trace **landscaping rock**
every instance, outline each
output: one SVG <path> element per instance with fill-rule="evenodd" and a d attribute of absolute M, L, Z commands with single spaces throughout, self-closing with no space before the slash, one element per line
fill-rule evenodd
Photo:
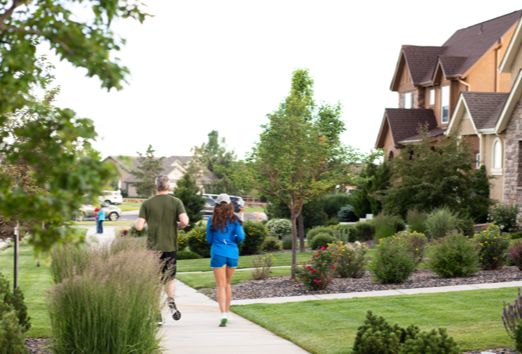
<path fill-rule="evenodd" d="M 52 354 L 52 351 L 47 347 L 49 347 L 51 343 L 50 339 L 46 338 L 27 338 L 25 339 L 26 347 L 29 351 L 29 353 L 34 354 Z"/>

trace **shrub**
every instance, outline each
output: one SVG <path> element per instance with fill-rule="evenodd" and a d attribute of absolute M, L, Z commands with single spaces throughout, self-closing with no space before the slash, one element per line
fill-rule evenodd
<path fill-rule="evenodd" d="M 328 216 L 328 218 L 338 217 L 338 213 L 342 207 L 346 206 L 349 202 L 349 194 L 330 194 L 320 199 L 322 203 L 323 210 Z"/>
<path fill-rule="evenodd" d="M 188 245 L 188 242 L 189 234 L 183 230 L 178 230 L 178 252 L 183 251 L 185 250 Z"/>
<path fill-rule="evenodd" d="M 335 269 L 335 274 L 342 278 L 359 278 L 363 277 L 365 272 L 364 268 L 366 264 L 366 260 L 365 255 L 367 251 L 367 247 L 358 242 L 355 243 L 354 248 L 344 244 L 340 241 L 336 241 L 327 248 L 332 252 L 337 253 L 338 257 L 337 261 L 337 265 Z"/>
<path fill-rule="evenodd" d="M 336 241 L 335 237 L 334 237 L 329 234 L 325 233 L 321 233 L 316 236 L 312 240 L 309 245 L 311 249 L 315 250 L 320 248 L 323 247 L 327 248 L 329 244 L 334 242 Z"/>
<path fill-rule="evenodd" d="M 177 260 L 197 259 L 201 259 L 202 257 L 198 254 L 189 250 L 178 250 L 177 255 Z"/>
<path fill-rule="evenodd" d="M 267 237 L 264 242 L 263 247 L 263 251 L 266 252 L 276 252 L 281 250 L 281 246 L 276 238 L 271 237 Z"/>
<path fill-rule="evenodd" d="M 373 239 L 375 234 L 375 225 L 373 221 L 372 220 L 368 220 L 368 221 L 361 222 L 357 222 L 355 225 L 357 232 L 357 239 L 360 241 L 367 241 Z"/>
<path fill-rule="evenodd" d="M 64 353 L 105 353 L 124 354 L 131 350 L 137 353 L 150 353 L 159 351 L 158 328 L 156 324 L 156 315 L 160 306 L 162 287 L 160 267 L 157 254 L 147 250 L 145 243 L 126 238 L 118 238 L 111 242 L 94 246 L 82 251 L 87 255 L 83 257 L 70 257 L 69 252 L 76 252 L 74 247 L 64 247 L 51 253 L 54 278 L 64 280 L 51 286 L 47 302 L 53 333 L 54 352 L 59 354 Z M 73 259 L 80 261 L 66 272 L 61 266 L 65 264 L 73 264 Z"/>
<path fill-rule="evenodd" d="M 514 265 L 518 267 L 518 269 L 522 271 L 522 244 L 520 241 L 516 241 L 513 245 L 509 250 L 508 254 L 508 258 L 512 263 Z"/>
<path fill-rule="evenodd" d="M 315 236 L 321 233 L 326 233 L 332 236 L 336 235 L 335 234 L 335 230 L 329 227 L 323 227 L 315 227 L 311 229 L 307 232 L 306 237 L 307 240 L 309 245 Z"/>
<path fill-rule="evenodd" d="M 292 233 L 292 224 L 290 220 L 286 219 L 272 219 L 266 223 L 266 226 L 268 230 L 269 234 L 270 237 L 274 237 L 280 239 L 284 236 Z"/>
<path fill-rule="evenodd" d="M 298 280 L 304 284 L 303 285 L 312 290 L 319 290 L 326 289 L 331 282 L 334 275 L 337 261 L 337 255 L 323 247 L 319 250 L 317 254 L 314 254 L 311 260 L 305 264 L 302 263 L 294 269 Z"/>
<path fill-rule="evenodd" d="M 461 352 L 460 348 L 454 339 L 448 336 L 446 328 L 439 328 L 438 331 L 434 329 L 429 332 L 422 332 L 416 335 L 416 337 L 407 339 L 403 345 L 402 343 L 399 354 L 460 354 Z"/>
<path fill-rule="evenodd" d="M 472 219 L 468 216 L 467 215 L 463 216 L 459 216 L 455 224 L 455 229 L 459 232 L 463 234 L 464 236 L 471 237 L 474 235 L 475 231 L 474 227 L 474 223 Z"/>
<path fill-rule="evenodd" d="M 251 274 L 254 280 L 262 280 L 267 278 L 271 272 L 271 268 L 273 263 L 275 259 L 272 254 L 269 254 L 264 256 L 257 256 L 252 259 L 253 270 Z"/>
<path fill-rule="evenodd" d="M 371 261 L 369 268 L 375 281 L 386 284 L 395 283 L 402 283 L 412 275 L 416 268 L 416 264 L 413 260 L 410 251 L 410 246 L 408 241 L 402 237 L 395 237 L 382 239 L 378 245 L 376 252 Z"/>
<path fill-rule="evenodd" d="M 499 204 L 494 207 L 488 216 L 488 221 L 494 224 L 499 226 L 502 232 L 508 232 L 518 227 L 517 221 L 517 217 L 519 206 L 518 204 L 510 205 L 510 206 Z"/>
<path fill-rule="evenodd" d="M 336 226 L 335 231 L 335 236 L 336 238 L 344 243 L 351 242 L 355 242 L 357 239 L 357 230 L 354 225 L 341 224 Z"/>
<path fill-rule="evenodd" d="M 194 252 L 198 254 L 204 258 L 209 258 L 210 256 L 211 245 L 207 242 L 206 237 L 206 227 L 202 226 L 195 226 L 188 234 L 188 244 L 190 251 Z"/>
<path fill-rule="evenodd" d="M 330 218 L 332 219 L 327 220 L 325 224 L 327 226 L 334 226 L 338 225 L 340 221 L 339 220 L 338 218 Z"/>
<path fill-rule="evenodd" d="M 337 214 L 337 216 L 341 222 L 353 222 L 359 220 L 359 219 L 355 213 L 354 210 L 353 206 L 348 204 L 343 207 L 342 206 Z"/>
<path fill-rule="evenodd" d="M 395 234 L 396 232 L 404 230 L 405 226 L 404 221 L 400 217 L 392 215 L 388 215 L 381 213 L 374 219 L 375 231 L 375 237 L 379 239 L 391 236 Z"/>
<path fill-rule="evenodd" d="M 284 250 L 288 250 L 292 249 L 293 242 L 292 237 L 292 236 L 287 235 L 289 236 L 285 236 L 282 241 L 282 247 Z"/>
<path fill-rule="evenodd" d="M 431 247 L 431 251 L 430 258 L 427 263 L 428 268 L 441 277 L 445 278 L 458 277 L 462 277 L 475 274 L 479 271 L 479 263 L 478 246 L 476 243 L 460 234 L 456 233 L 440 239 Z"/>
<path fill-rule="evenodd" d="M 119 236 L 121 237 L 125 237 L 129 235 L 129 229 L 123 228 L 121 230 L 120 228 Z"/>
<path fill-rule="evenodd" d="M 414 262 L 417 264 L 421 263 L 423 259 L 427 245 L 428 240 L 424 234 L 416 232 L 409 232 L 401 231 L 394 236 L 403 238 L 408 244 L 408 248 Z"/>
<path fill-rule="evenodd" d="M 17 324 L 19 324 L 21 329 L 23 333 L 27 332 L 31 326 L 30 321 L 31 317 L 28 317 L 27 306 L 25 305 L 23 292 L 19 287 L 15 289 L 14 294 L 13 293 L 9 286 L 9 283 L 5 277 L 0 273 L 0 319 L 3 315 L 5 310 L 6 311 L 14 310 L 17 318 Z"/>
<path fill-rule="evenodd" d="M 522 231 L 519 231 L 519 232 L 511 234 L 510 236 L 513 240 L 522 238 Z"/>
<path fill-rule="evenodd" d="M 426 234 L 427 231 L 426 222 L 428 215 L 427 213 L 421 212 L 420 212 L 416 209 L 411 209 L 413 210 L 408 210 L 406 218 L 408 226 L 409 226 L 409 230 L 412 231 L 423 234 Z"/>
<path fill-rule="evenodd" d="M 243 242 L 239 246 L 240 251 L 240 255 L 251 255 L 260 253 L 264 242 L 268 234 L 268 230 L 266 226 L 258 222 L 247 220 L 243 223 L 243 227 L 245 234 L 245 238 Z"/>
<path fill-rule="evenodd" d="M 0 302 L 0 353 L 11 354 L 29 354 L 29 352 L 26 348 L 22 327 L 19 325 L 17 315 L 14 309 L 10 306 L 6 306 L 7 309 L 2 311 L 2 305 Z"/>
<path fill-rule="evenodd" d="M 455 225 L 457 221 L 456 215 L 452 213 L 450 209 L 446 207 L 442 207 L 444 208 L 437 209 L 431 212 L 428 216 L 426 221 L 426 225 L 427 231 L 430 237 L 435 239 L 444 237 L 447 233 L 455 229 Z"/>
<path fill-rule="evenodd" d="M 474 236 L 474 240 L 479 244 L 479 260 L 482 269 L 490 270 L 494 270 L 504 265 L 506 260 L 506 253 L 508 250 L 510 243 L 510 237 L 506 235 L 500 235 L 500 228 L 495 225 L 490 225 L 487 229 Z"/>
<path fill-rule="evenodd" d="M 130 236 L 135 237 L 140 237 L 147 236 L 148 232 L 148 227 L 146 226 L 145 225 L 141 231 L 136 229 L 135 225 L 132 225 L 132 226 L 129 231 Z"/>

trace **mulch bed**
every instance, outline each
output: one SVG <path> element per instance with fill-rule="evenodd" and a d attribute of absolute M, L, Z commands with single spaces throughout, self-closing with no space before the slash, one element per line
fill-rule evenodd
<path fill-rule="evenodd" d="M 327 290 L 308 290 L 300 282 L 290 280 L 290 276 L 274 277 L 263 280 L 249 280 L 239 284 L 232 285 L 232 299 L 234 300 L 267 298 L 341 293 L 362 292 L 384 290 L 394 290 L 435 287 L 478 284 L 517 281 L 522 281 L 522 273 L 516 266 L 507 266 L 494 271 L 480 271 L 473 276 L 457 278 L 441 278 L 429 270 L 421 269 L 416 270 L 412 276 L 406 281 L 400 284 L 381 284 L 373 282 L 369 271 L 360 279 L 349 279 L 335 278 Z M 216 288 L 200 289 L 212 299 L 217 300 Z"/>
<path fill-rule="evenodd" d="M 26 347 L 29 351 L 29 353 L 34 354 L 52 354 L 52 351 L 48 348 L 51 343 L 51 340 L 47 338 L 27 338 L 25 339 Z"/>

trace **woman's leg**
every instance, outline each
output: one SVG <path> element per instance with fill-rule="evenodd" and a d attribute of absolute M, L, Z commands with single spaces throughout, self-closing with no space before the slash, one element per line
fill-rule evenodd
<path fill-rule="evenodd" d="M 99 222 L 100 224 L 100 233 L 103 234 L 103 220 Z"/>
<path fill-rule="evenodd" d="M 221 313 L 225 313 L 227 297 L 226 292 L 227 287 L 226 284 L 227 279 L 226 266 L 219 268 L 214 268 L 213 270 L 217 286 L 217 293 L 218 301 Z"/>
<path fill-rule="evenodd" d="M 233 274 L 236 269 L 237 268 L 234 268 L 226 267 L 226 296 L 225 311 L 223 312 L 229 313 L 230 311 L 231 297 L 232 297 L 231 288 L 231 282 Z"/>

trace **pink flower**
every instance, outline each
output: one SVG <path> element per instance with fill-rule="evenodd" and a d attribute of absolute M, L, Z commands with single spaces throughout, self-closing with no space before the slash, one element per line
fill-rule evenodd
<path fill-rule="evenodd" d="M 331 266 L 332 269 L 335 269 L 335 266 Z"/>
<path fill-rule="evenodd" d="M 310 265 L 309 267 L 308 265 L 307 269 L 311 269 Z"/>
<path fill-rule="evenodd" d="M 314 269 L 313 268 L 312 273 L 315 273 L 317 271 Z"/>
<path fill-rule="evenodd" d="M 318 254 L 317 254 L 312 257 L 318 257 L 320 255 Z"/>
<path fill-rule="evenodd" d="M 321 250 L 325 250 L 326 249 L 323 245 L 321 248 Z"/>
<path fill-rule="evenodd" d="M 314 279 L 314 282 L 316 283 L 320 282 L 316 279 Z"/>

